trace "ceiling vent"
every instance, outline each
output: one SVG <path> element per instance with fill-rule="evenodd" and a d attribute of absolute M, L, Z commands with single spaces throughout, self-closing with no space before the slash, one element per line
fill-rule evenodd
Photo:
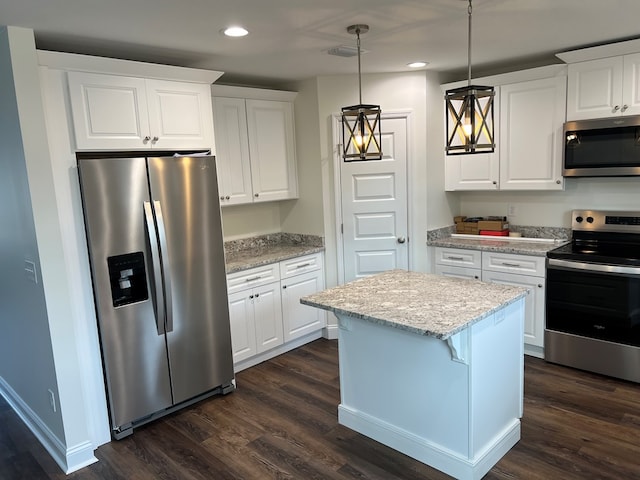
<path fill-rule="evenodd" d="M 353 57 L 358 55 L 358 48 L 351 46 L 342 45 L 335 47 L 331 48 L 326 52 L 330 55 L 333 55 L 343 57 Z M 361 48 L 360 53 L 362 54 L 369 53 L 369 51 Z"/>

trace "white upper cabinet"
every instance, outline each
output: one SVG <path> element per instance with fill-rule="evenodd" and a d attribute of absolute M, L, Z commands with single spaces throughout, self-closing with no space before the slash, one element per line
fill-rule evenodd
<path fill-rule="evenodd" d="M 568 83 L 567 120 L 574 120 L 600 118 L 622 115 L 640 114 L 640 54 L 630 54 L 574 63 L 568 65 Z"/>
<path fill-rule="evenodd" d="M 494 120 L 496 148 L 492 154 L 445 155 L 445 190 L 450 191 L 495 190 L 562 190 L 564 186 L 562 174 L 562 130 L 565 117 L 566 93 L 566 76 L 553 72 L 554 76 L 510 83 L 504 82 L 495 87 L 496 95 L 494 102 Z M 478 84 L 493 84 L 479 79 Z M 521 74 L 526 78 L 526 71 Z"/>
<path fill-rule="evenodd" d="M 112 150 L 159 149 L 171 150 L 184 149 L 212 149 L 214 145 L 210 87 L 206 84 L 160 80 L 123 76 L 71 71 L 67 73 L 74 129 L 77 150 Z"/>
<path fill-rule="evenodd" d="M 249 136 L 249 148 L 251 163 L 251 174 L 254 198 L 255 202 L 287 199 L 297 197 L 297 179 L 295 157 L 295 144 L 293 118 L 293 104 L 289 102 L 262 100 L 247 100 L 246 105 Z"/>
<path fill-rule="evenodd" d="M 235 98 L 213 97 L 213 104 L 216 144 L 216 159 L 221 205 L 229 205 L 249 203 L 253 202 L 253 193 L 252 188 L 246 108 L 244 99 Z"/>
<path fill-rule="evenodd" d="M 502 86 L 500 90 L 500 118 L 501 122 L 498 137 L 500 156 L 500 190 L 557 190 L 563 188 L 562 165 L 562 132 L 565 115 L 566 81 L 564 77 L 550 78 Z"/>
<path fill-rule="evenodd" d="M 262 202 L 298 198 L 295 148 L 293 98 L 295 94 L 284 92 L 262 91 L 258 89 L 244 89 L 240 87 L 214 86 L 213 109 L 216 140 L 216 150 L 220 196 L 222 206 L 255 202 Z M 259 95 L 290 98 L 285 100 L 259 98 Z"/>

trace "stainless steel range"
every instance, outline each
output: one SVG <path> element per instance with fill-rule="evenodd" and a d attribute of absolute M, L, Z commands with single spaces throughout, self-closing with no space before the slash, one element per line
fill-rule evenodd
<path fill-rule="evenodd" d="M 545 360 L 552 362 L 640 383 L 640 211 L 609 211 L 575 210 L 572 214 L 573 239 L 571 243 L 548 252 L 545 345 Z"/>

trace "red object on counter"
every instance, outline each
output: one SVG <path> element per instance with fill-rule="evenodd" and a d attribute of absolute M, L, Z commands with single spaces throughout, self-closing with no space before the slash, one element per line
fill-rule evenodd
<path fill-rule="evenodd" d="M 509 231 L 510 230 L 507 229 L 499 231 L 485 230 L 480 230 L 479 233 L 480 235 L 495 236 L 507 236 L 509 235 Z"/>

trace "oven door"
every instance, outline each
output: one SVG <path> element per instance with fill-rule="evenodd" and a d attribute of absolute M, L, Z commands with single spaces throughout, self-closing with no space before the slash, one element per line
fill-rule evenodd
<path fill-rule="evenodd" d="M 547 264 L 546 329 L 550 330 L 640 347 L 640 267 L 633 267 L 606 265 L 549 258 Z"/>

